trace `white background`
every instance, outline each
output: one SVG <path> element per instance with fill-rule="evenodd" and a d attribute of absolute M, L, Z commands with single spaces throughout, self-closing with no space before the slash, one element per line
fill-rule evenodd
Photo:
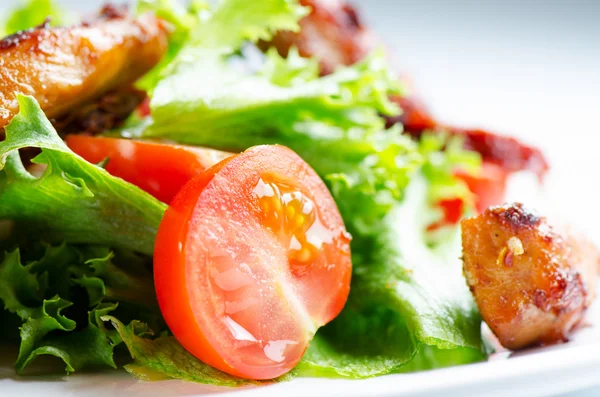
<path fill-rule="evenodd" d="M 599 189 L 600 159 L 600 27 L 600 0 L 547 1 L 539 0 L 518 1 L 434 0 L 364 0 L 355 2 L 364 12 L 365 20 L 373 25 L 379 34 L 395 52 L 396 64 L 413 77 L 416 87 L 443 120 L 465 126 L 482 127 L 518 136 L 543 148 L 550 158 L 552 170 L 546 184 L 544 200 L 537 203 L 543 210 L 558 214 L 586 232 L 600 244 L 600 232 L 597 227 L 600 216 L 597 206 Z M 63 4 L 80 9 L 91 9 L 100 2 L 63 0 Z M 572 395 L 589 396 L 600 395 L 600 389 Z M 0 0 L 0 9 L 16 2 L 10 0 Z M 526 197 L 525 193 L 518 190 L 511 197 Z"/>

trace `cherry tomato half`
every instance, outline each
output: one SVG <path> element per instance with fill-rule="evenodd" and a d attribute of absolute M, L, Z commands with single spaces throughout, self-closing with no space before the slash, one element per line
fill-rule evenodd
<path fill-rule="evenodd" d="M 351 278 L 350 239 L 336 205 L 327 188 L 312 168 L 290 149 L 275 145 L 254 147 L 227 159 L 200 174 L 184 186 L 172 202 L 160 225 L 155 246 L 154 265 L 155 286 L 162 314 L 174 335 L 187 350 L 203 361 L 230 374 L 250 379 L 272 379 L 289 371 L 298 363 L 317 329 L 337 316 L 347 300 Z"/>
<path fill-rule="evenodd" d="M 78 135 L 69 135 L 66 140 L 67 145 L 75 152 L 91 163 L 97 163 L 109 159 L 105 169 L 111 174 L 119 177 L 139 187 L 163 202 L 169 203 L 181 188 L 186 183 L 200 172 L 219 162 L 232 154 L 210 149 L 145 141 Z"/>

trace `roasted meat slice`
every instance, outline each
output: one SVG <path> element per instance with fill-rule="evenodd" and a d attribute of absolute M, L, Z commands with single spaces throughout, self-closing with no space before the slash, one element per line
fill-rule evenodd
<path fill-rule="evenodd" d="M 17 33 L 0 41 L 0 128 L 4 127 L 18 110 L 15 94 L 20 93 L 34 96 L 50 118 L 58 117 L 117 88 L 126 87 L 149 70 L 161 59 L 167 48 L 167 29 L 162 21 L 149 14 L 136 18 L 129 17 L 113 8 L 105 8 L 97 20 L 72 27 L 51 28 L 46 24 L 30 30 Z"/>
<path fill-rule="evenodd" d="M 568 234 L 561 234 L 548 225 L 547 220 L 527 210 L 520 203 L 490 208 L 480 215 L 462 221 L 463 257 L 465 277 L 484 319 L 504 347 L 511 349 L 517 349 L 536 344 L 547 344 L 565 341 L 572 330 L 581 323 L 585 312 L 595 295 L 595 282 L 600 256 L 596 248 L 580 236 L 572 237 Z"/>

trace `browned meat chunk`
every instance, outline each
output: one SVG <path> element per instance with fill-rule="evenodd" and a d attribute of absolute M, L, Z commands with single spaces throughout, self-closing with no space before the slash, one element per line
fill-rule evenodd
<path fill-rule="evenodd" d="M 137 18 L 131 18 L 119 13 L 105 11 L 100 19 L 77 26 L 64 28 L 51 28 L 45 25 L 7 37 L 0 41 L 0 128 L 4 127 L 18 110 L 15 94 L 20 93 L 34 96 L 48 116 L 52 118 L 58 117 L 117 88 L 126 87 L 153 67 L 167 50 L 167 30 L 162 22 L 154 16 L 148 14 Z"/>
<path fill-rule="evenodd" d="M 487 209 L 483 214 L 462 221 L 464 273 L 482 316 L 504 347 L 511 349 L 517 349 L 536 344 L 548 344 L 566 340 L 570 331 L 582 321 L 585 312 L 594 296 L 594 286 L 600 255 L 595 247 L 581 238 L 564 237 L 547 224 L 546 219 L 528 211 L 520 203 Z"/>

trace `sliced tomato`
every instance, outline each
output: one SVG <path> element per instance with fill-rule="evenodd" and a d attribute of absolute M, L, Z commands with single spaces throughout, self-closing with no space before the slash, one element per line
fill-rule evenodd
<path fill-rule="evenodd" d="M 109 159 L 105 169 L 111 174 L 119 177 L 139 187 L 167 204 L 187 182 L 199 173 L 232 154 L 210 149 L 152 142 L 113 138 L 78 135 L 69 135 L 66 140 L 67 145 L 76 153 L 93 164 Z"/>
<path fill-rule="evenodd" d="M 500 166 L 489 162 L 483 162 L 479 175 L 474 175 L 458 169 L 454 174 L 465 182 L 475 197 L 477 210 L 481 213 L 485 211 L 490 206 L 502 204 L 504 200 L 508 175 L 507 171 Z"/>
<path fill-rule="evenodd" d="M 173 200 L 160 225 L 155 246 L 154 265 L 155 286 L 162 314 L 174 335 L 186 349 L 201 360 L 227 373 L 250 379 L 271 379 L 286 373 L 298 363 L 317 329 L 337 316 L 347 300 L 351 278 L 350 239 L 336 205 L 327 188 L 312 168 L 291 150 L 280 145 L 254 147 L 225 160 L 200 174 L 187 184 Z"/>

